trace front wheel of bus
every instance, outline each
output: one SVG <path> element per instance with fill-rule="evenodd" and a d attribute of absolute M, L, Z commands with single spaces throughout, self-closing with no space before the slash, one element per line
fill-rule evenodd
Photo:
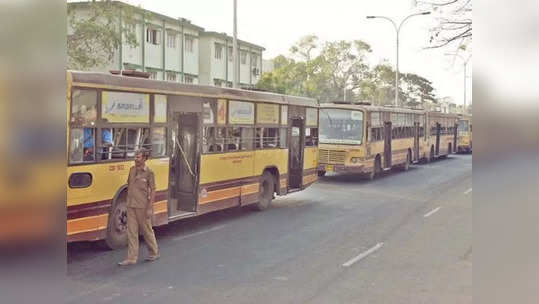
<path fill-rule="evenodd" d="M 259 200 L 256 204 L 255 208 L 260 211 L 267 209 L 270 205 L 273 198 L 274 190 L 274 178 L 272 174 L 266 171 L 263 174 L 260 181 Z"/>
<path fill-rule="evenodd" d="M 405 163 L 402 166 L 402 170 L 404 171 L 408 171 L 409 169 L 410 159 L 411 161 L 410 151 L 409 153 L 408 151 L 407 156 Z"/>
<path fill-rule="evenodd" d="M 125 192 L 119 196 L 113 204 L 112 208 L 109 214 L 108 224 L 107 228 L 106 245 L 111 249 L 117 249 L 125 247 L 127 244 L 127 197 Z"/>

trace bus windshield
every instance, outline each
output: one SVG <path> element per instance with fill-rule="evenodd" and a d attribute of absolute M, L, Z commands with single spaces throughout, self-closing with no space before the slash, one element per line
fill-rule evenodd
<path fill-rule="evenodd" d="M 340 109 L 321 109 L 319 117 L 320 133 L 319 137 L 320 139 L 320 143 L 339 144 L 361 144 L 363 135 L 363 112 L 359 111 Z"/>
<path fill-rule="evenodd" d="M 461 132 L 468 132 L 468 121 L 466 120 L 459 120 L 458 125 L 458 131 Z"/>

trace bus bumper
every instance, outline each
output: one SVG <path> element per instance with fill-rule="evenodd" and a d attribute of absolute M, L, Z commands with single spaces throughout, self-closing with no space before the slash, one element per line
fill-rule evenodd
<path fill-rule="evenodd" d="M 336 165 L 324 164 L 320 164 L 318 168 L 319 173 L 320 172 L 325 172 L 346 173 L 366 173 L 365 170 L 365 166 L 361 164 L 361 165 L 354 166 Z"/>

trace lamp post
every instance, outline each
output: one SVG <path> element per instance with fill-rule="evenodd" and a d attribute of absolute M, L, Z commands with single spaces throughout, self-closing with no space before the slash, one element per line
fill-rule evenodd
<path fill-rule="evenodd" d="M 397 27 L 397 25 L 391 18 L 383 16 L 368 16 L 365 18 L 370 19 L 376 19 L 374 18 L 384 19 L 390 21 L 393 25 L 396 31 L 396 56 L 395 89 L 395 106 L 398 106 L 399 79 L 399 36 L 400 30 L 405 21 L 414 16 L 427 15 L 428 15 L 432 12 L 421 12 L 409 15 L 401 21 L 399 25 Z"/>
<path fill-rule="evenodd" d="M 466 59 L 457 53 L 452 53 L 454 54 L 448 53 L 447 53 L 444 55 L 451 56 L 456 56 L 460 58 L 463 62 L 463 90 L 464 94 L 463 99 L 463 112 L 466 113 L 467 113 L 467 109 L 466 92 L 466 76 L 467 66 L 468 62 L 471 57 L 471 55 Z"/>
<path fill-rule="evenodd" d="M 233 0 L 233 65 L 234 63 L 233 72 L 233 86 L 234 88 L 238 88 L 239 78 L 239 63 L 237 35 L 237 0 Z"/>

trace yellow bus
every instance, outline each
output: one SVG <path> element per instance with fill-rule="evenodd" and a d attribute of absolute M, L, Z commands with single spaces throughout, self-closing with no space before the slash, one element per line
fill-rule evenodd
<path fill-rule="evenodd" d="M 152 150 L 147 164 L 155 172 L 157 188 L 153 220 L 155 227 L 177 220 L 231 207 L 251 205 L 260 210 L 268 208 L 275 194 L 282 195 L 304 189 L 317 180 L 318 142 L 318 112 L 316 100 L 276 94 L 207 86 L 190 85 L 125 76 L 102 73 L 67 71 L 68 156 L 67 173 L 67 241 L 104 240 L 109 247 L 118 248 L 126 245 L 126 179 L 137 149 L 146 148 Z"/>
<path fill-rule="evenodd" d="M 427 160 L 431 160 L 437 158 L 444 158 L 456 151 L 457 143 L 457 122 L 458 118 L 457 114 L 434 112 L 428 112 L 427 117 L 429 129 L 429 134 L 427 148 L 429 152 Z"/>
<path fill-rule="evenodd" d="M 395 166 L 408 170 L 409 164 L 427 156 L 426 149 L 428 140 L 425 133 L 426 119 L 426 112 L 419 110 L 374 106 L 367 104 L 360 104 L 338 103 L 320 104 L 320 142 L 318 175 L 322 176 L 329 172 L 350 172 L 367 174 L 369 179 L 373 179 L 384 170 L 388 170 Z"/>
<path fill-rule="evenodd" d="M 457 152 L 465 152 L 469 153 L 472 152 L 472 115 L 460 114 L 458 121 L 458 135 Z"/>

